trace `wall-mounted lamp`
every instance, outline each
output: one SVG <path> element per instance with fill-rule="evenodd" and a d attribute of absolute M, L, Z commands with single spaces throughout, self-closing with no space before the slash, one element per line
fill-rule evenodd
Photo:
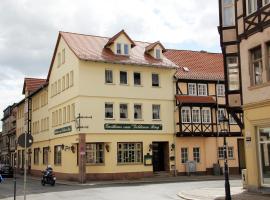
<path fill-rule="evenodd" d="M 175 148 L 175 144 L 171 144 L 171 150 L 172 152 Z"/>
<path fill-rule="evenodd" d="M 110 149 L 110 145 L 109 144 L 105 144 L 105 148 L 108 153 Z"/>

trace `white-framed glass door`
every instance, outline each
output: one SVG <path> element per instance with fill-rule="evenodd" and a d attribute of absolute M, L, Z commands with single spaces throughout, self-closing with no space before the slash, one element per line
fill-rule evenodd
<path fill-rule="evenodd" d="M 270 186 L 270 127 L 266 128 L 258 128 L 258 141 L 259 139 L 258 146 L 259 152 L 260 168 L 261 180 L 261 184 L 264 186 Z"/>

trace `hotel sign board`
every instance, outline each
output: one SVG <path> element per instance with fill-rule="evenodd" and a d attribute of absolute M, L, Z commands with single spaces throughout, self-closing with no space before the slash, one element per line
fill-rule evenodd
<path fill-rule="evenodd" d="M 129 124 L 113 123 L 105 123 L 104 125 L 104 129 L 107 130 L 162 130 L 162 124 Z"/>
<path fill-rule="evenodd" d="M 55 135 L 64 133 L 69 132 L 73 131 L 72 130 L 72 126 L 68 126 L 60 128 L 54 130 L 54 133 Z"/>

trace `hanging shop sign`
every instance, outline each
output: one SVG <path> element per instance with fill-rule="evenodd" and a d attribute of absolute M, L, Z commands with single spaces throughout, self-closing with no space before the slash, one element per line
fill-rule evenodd
<path fill-rule="evenodd" d="M 112 123 L 105 123 L 104 125 L 104 129 L 107 130 L 162 130 L 162 124 L 128 124 Z"/>
<path fill-rule="evenodd" d="M 152 165 L 152 154 L 151 156 L 148 152 L 145 156 L 144 154 L 144 165 L 147 166 Z"/>
<path fill-rule="evenodd" d="M 73 131 L 72 130 L 72 126 L 68 126 L 60 128 L 54 130 L 54 133 L 55 135 L 64 133 L 69 132 Z"/>

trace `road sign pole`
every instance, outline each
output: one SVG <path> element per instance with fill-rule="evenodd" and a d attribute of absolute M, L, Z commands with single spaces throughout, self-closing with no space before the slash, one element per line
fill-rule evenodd
<path fill-rule="evenodd" d="M 27 133 L 25 133 L 25 138 L 24 143 L 25 141 L 24 150 L 24 200 L 26 200 L 26 170 L 27 164 L 26 163 L 26 159 L 27 153 L 26 155 L 27 145 Z"/>

